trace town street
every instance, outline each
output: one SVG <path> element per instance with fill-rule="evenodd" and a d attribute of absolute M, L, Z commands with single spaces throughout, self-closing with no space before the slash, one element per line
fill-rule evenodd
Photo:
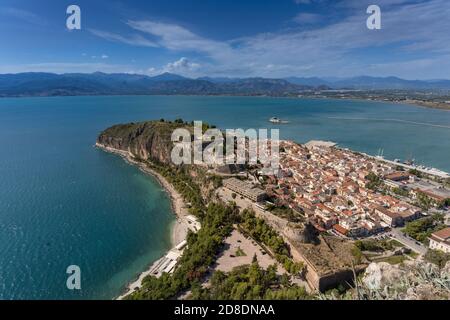
<path fill-rule="evenodd" d="M 403 235 L 403 234 L 400 228 L 394 228 L 389 232 L 389 236 L 394 239 L 398 241 L 404 245 L 408 247 L 414 251 L 422 255 L 426 253 L 427 249 L 428 248 L 421 244 L 420 245 L 416 243 L 416 241 Z"/>

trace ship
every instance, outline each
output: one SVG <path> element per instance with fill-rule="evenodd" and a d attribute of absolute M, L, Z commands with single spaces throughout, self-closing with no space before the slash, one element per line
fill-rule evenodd
<path fill-rule="evenodd" d="M 273 117 L 269 119 L 269 122 L 274 123 L 280 124 L 284 124 L 288 123 L 288 121 L 280 119 L 276 117 Z"/>

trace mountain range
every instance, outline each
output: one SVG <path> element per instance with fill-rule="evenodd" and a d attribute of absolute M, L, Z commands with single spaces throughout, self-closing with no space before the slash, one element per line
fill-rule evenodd
<path fill-rule="evenodd" d="M 96 72 L 94 73 L 72 73 L 64 74 L 40 73 L 0 74 L 0 97 L 17 96 L 48 96 L 71 95 L 119 95 L 170 94 L 205 95 L 262 95 L 285 96 L 299 94 L 307 90 L 322 90 L 341 89 L 364 90 L 407 90 L 411 89 L 418 90 L 450 90 L 450 80 L 407 80 L 395 77 L 373 77 L 365 76 L 349 78 L 292 77 L 281 79 L 259 78 L 247 78 L 205 77 L 193 79 L 170 73 L 164 73 L 153 77 L 144 75 L 119 73 L 111 74 Z"/>

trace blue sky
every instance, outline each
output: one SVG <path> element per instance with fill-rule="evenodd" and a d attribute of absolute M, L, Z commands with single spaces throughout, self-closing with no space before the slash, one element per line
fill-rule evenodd
<path fill-rule="evenodd" d="M 11 73 L 31 71 L 66 72 L 123 72 L 155 75 L 164 72 L 172 72 L 187 76 L 276 77 L 298 76 L 345 77 L 362 75 L 383 76 L 397 76 L 409 79 L 437 79 L 450 78 L 450 0 L 334 0 L 258 0 L 166 0 L 162 1 L 76 0 L 0 0 L 0 73 Z M 82 17 L 82 30 L 66 30 L 66 8 L 71 4 L 80 5 Z M 382 14 L 382 30 L 368 30 L 366 26 L 367 8 L 371 4 L 379 4 Z"/>

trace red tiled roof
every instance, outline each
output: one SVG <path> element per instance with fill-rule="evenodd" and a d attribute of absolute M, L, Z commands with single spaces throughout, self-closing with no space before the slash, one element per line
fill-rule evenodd
<path fill-rule="evenodd" d="M 450 238 L 450 227 L 448 227 L 446 228 L 436 232 L 432 233 L 432 236 L 434 236 L 440 239 L 443 239 L 444 241 Z"/>
<path fill-rule="evenodd" d="M 353 211 L 349 210 L 348 211 L 347 209 L 342 211 L 343 213 L 344 214 L 347 216 L 352 216 L 353 215 Z"/>
<path fill-rule="evenodd" d="M 396 181 L 400 179 L 408 179 L 410 175 L 409 173 L 405 172 L 395 172 L 390 174 L 389 174 L 385 176 L 385 178 L 391 180 Z"/>
<path fill-rule="evenodd" d="M 347 229 L 343 227 L 338 224 L 334 225 L 333 224 L 333 229 L 342 234 L 345 235 L 349 232 L 348 231 Z"/>

